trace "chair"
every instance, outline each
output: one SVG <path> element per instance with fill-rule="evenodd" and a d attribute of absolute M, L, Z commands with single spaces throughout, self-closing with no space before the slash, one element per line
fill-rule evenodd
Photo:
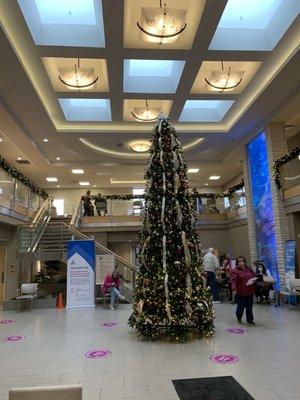
<path fill-rule="evenodd" d="M 38 387 L 16 388 L 10 390 L 8 400 L 82 400 L 82 385 L 67 385 L 65 386 L 44 386 Z"/>
<path fill-rule="evenodd" d="M 300 279 L 289 279 L 286 284 L 286 286 L 284 290 L 280 290 L 280 294 L 279 292 L 280 298 L 280 304 L 282 305 L 281 299 L 283 295 L 288 297 L 288 299 L 289 310 L 291 310 L 291 297 L 294 296 L 300 296 Z"/>
<path fill-rule="evenodd" d="M 300 296 L 300 279 L 290 279 L 287 286 L 289 293 L 288 297 L 289 305 L 289 310 L 291 307 L 291 297 L 294 296 Z"/>
<path fill-rule="evenodd" d="M 32 312 L 33 304 L 33 300 L 37 295 L 38 288 L 38 284 L 36 283 L 30 283 L 26 284 L 22 284 L 20 289 L 17 290 L 17 295 L 16 297 L 18 301 L 18 311 L 20 311 L 20 307 L 22 299 L 23 300 L 30 300 L 31 304 L 31 310 Z"/>

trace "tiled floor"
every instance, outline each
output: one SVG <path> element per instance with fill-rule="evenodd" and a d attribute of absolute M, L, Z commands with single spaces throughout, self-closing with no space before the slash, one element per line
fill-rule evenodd
<path fill-rule="evenodd" d="M 12 319 L 16 322 L 11 325 L 0 325 L 0 400 L 7 399 L 8 390 L 12 387 L 82 383 L 84 390 L 84 400 L 161 400 L 178 399 L 171 383 L 172 379 L 181 378 L 232 375 L 243 385 L 256 400 L 300 399 L 300 310 L 277 309 L 271 306 L 255 306 L 255 315 L 258 326 L 246 328 L 248 332 L 244 335 L 230 335 L 225 332 L 226 328 L 235 326 L 234 311 L 235 307 L 229 304 L 219 304 L 216 310 L 217 333 L 210 340 L 199 340 L 184 344 L 172 344 L 157 342 L 146 342 L 136 336 L 126 324 L 130 311 L 130 305 L 121 305 L 117 311 L 99 309 L 49 310 L 35 310 L 31 312 L 0 312 L 0 319 Z M 239 356 L 240 362 L 230 365 L 213 364 L 208 357 L 215 353 L 229 353 Z M 105 359 L 89 359 L 84 356 L 87 351 L 100 348 L 111 350 L 111 356 Z M 22 341 L 13 343 L 4 343 L 3 338 L 12 335 L 23 335 L 27 337 Z M 118 325 L 112 328 L 103 327 L 101 323 L 114 320 Z"/>

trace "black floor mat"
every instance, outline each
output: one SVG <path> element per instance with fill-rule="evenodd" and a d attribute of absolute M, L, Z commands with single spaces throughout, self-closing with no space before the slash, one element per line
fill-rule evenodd
<path fill-rule="evenodd" d="M 192 379 L 173 380 L 172 382 L 176 390 L 180 400 L 256 400 L 231 376 L 225 376 L 223 377 L 202 378 Z"/>

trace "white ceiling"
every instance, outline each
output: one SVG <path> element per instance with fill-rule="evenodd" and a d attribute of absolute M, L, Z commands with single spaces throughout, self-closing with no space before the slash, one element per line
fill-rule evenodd
<path fill-rule="evenodd" d="M 249 135 L 276 117 L 284 123 L 295 119 L 299 89 L 299 16 L 294 20 L 290 18 L 287 30 L 273 50 L 209 50 L 222 16 L 226 16 L 226 5 L 231 6 L 234 0 L 189 0 L 171 0 L 166 3 L 173 7 L 187 10 L 186 17 L 187 27 L 178 42 L 159 45 L 140 41 L 140 33 L 135 23 L 141 13 L 141 7 L 157 7 L 158 0 L 129 0 L 77 1 L 77 5 L 92 4 L 98 15 L 94 22 L 87 9 L 86 17 L 101 31 L 101 15 L 104 22 L 103 38 L 90 46 L 66 43 L 70 41 L 66 25 L 64 35 L 56 35 L 55 44 L 40 45 L 41 39 L 33 39 L 18 3 L 29 4 L 25 1 L 3 0 L 0 4 L 1 31 L 0 64 L 0 127 L 4 140 L 0 144 L 0 153 L 15 165 L 18 156 L 29 160 L 32 164 L 19 168 L 42 187 L 55 187 L 57 184 L 45 182 L 46 176 L 58 176 L 60 187 L 78 187 L 79 178 L 71 173 L 71 168 L 83 168 L 85 172 L 84 179 L 99 187 L 112 187 L 111 180 L 142 181 L 145 161 L 145 156 L 138 156 L 129 149 L 128 144 L 136 139 L 150 139 L 152 124 L 136 122 L 130 112 L 141 107 L 147 99 L 150 105 L 166 113 L 179 132 L 186 150 L 185 154 L 189 167 L 199 168 L 199 173 L 190 175 L 192 185 L 200 187 L 207 183 L 209 175 L 221 175 L 220 181 L 210 183 L 211 186 L 221 186 L 241 172 L 241 147 Z M 77 92 L 65 88 L 56 77 L 61 69 L 74 65 L 79 57 L 82 66 L 93 69 L 94 76 L 99 76 L 99 81 L 91 90 Z M 204 79 L 209 72 L 221 65 L 221 61 L 234 70 L 242 71 L 243 83 L 231 92 L 220 93 L 209 91 Z M 81 108 L 66 112 L 67 120 L 60 106 L 59 99 L 106 99 L 111 112 L 102 111 L 106 122 L 93 119 L 98 113 L 90 109 L 87 118 Z M 251 2 L 242 2 L 253 8 L 248 19 L 244 18 L 241 36 L 247 27 L 253 29 L 252 22 L 268 25 L 274 16 L 278 19 L 283 11 L 283 2 L 279 0 L 254 0 L 267 8 L 259 21 L 253 17 L 255 8 Z M 197 103 L 198 111 L 188 110 L 188 115 L 193 116 L 194 122 L 180 122 L 180 116 L 187 101 L 200 101 L 231 101 L 229 111 L 222 116 L 218 110 L 213 110 L 211 120 L 207 111 L 200 111 L 204 103 Z M 132 65 L 130 72 L 139 76 L 125 78 L 124 60 L 146 60 Z M 183 62 L 179 70 L 170 69 L 170 73 L 177 73 L 178 85 L 175 75 L 166 76 L 168 71 L 166 62 L 171 60 Z M 52 5 L 41 17 L 41 24 L 48 18 L 57 18 Z M 161 60 L 156 72 L 149 60 Z M 81 21 L 77 10 L 72 10 L 72 18 Z M 65 1 L 66 10 L 74 6 L 74 1 Z M 236 14 L 231 14 L 230 24 L 236 23 Z M 123 187 L 140 186 L 134 183 L 124 183 Z M 131 78 L 131 90 L 125 87 Z M 66 20 L 59 20 L 61 26 Z M 150 74 L 154 75 L 147 83 Z M 49 138 L 45 144 L 43 138 Z"/>

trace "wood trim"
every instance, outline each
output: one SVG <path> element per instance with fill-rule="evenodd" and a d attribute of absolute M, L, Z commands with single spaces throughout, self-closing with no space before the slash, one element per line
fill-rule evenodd
<path fill-rule="evenodd" d="M 28 216 L 27 215 L 28 211 L 27 207 L 21 204 L 17 203 L 15 203 L 14 206 L 14 211 L 22 215 Z"/>
<path fill-rule="evenodd" d="M 300 184 L 297 185 L 292 187 L 284 190 L 284 198 L 285 200 L 293 197 L 300 196 Z"/>
<path fill-rule="evenodd" d="M 2 195 L 0 195 L 0 206 L 2 206 L 6 208 L 11 209 L 11 199 L 9 197 Z"/>

